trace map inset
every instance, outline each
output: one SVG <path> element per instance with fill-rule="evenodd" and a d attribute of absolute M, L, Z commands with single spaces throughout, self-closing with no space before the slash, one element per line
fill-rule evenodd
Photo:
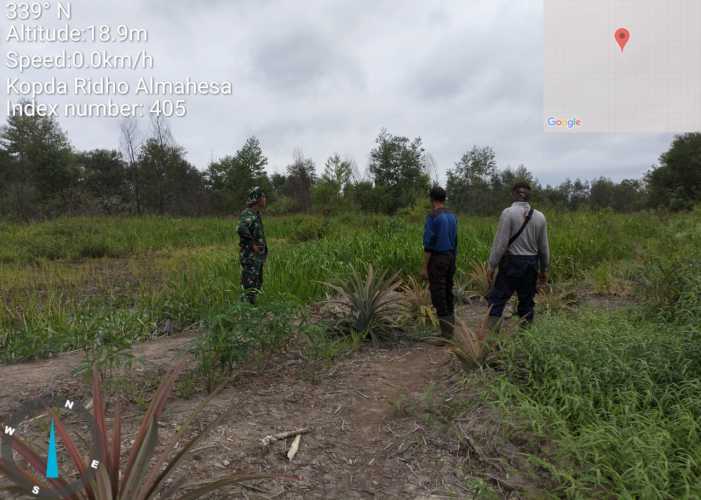
<path fill-rule="evenodd" d="M 576 132 L 684 132 L 701 130 L 701 0 L 545 0 L 545 50 L 544 127 L 546 131 L 571 133 Z"/>

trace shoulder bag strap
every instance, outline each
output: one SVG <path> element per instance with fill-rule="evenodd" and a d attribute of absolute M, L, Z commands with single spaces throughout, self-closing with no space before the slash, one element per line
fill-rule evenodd
<path fill-rule="evenodd" d="M 531 220 L 534 213 L 534 208 L 531 208 L 527 215 L 525 220 L 523 224 L 516 234 L 510 238 L 507 248 L 508 249 L 521 235 Z"/>

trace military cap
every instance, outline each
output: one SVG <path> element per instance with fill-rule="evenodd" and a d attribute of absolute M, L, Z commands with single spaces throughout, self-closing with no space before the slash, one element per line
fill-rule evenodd
<path fill-rule="evenodd" d="M 256 203 L 260 199 L 265 196 L 265 194 L 262 189 L 258 186 L 255 186 L 249 191 L 248 196 L 247 203 L 248 205 L 252 205 Z"/>

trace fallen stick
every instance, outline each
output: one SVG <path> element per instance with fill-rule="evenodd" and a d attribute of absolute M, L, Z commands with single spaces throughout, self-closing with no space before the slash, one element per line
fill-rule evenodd
<path fill-rule="evenodd" d="M 301 434 L 297 434 L 287 454 L 288 461 L 292 461 L 296 455 L 298 453 L 302 435 Z"/>
<path fill-rule="evenodd" d="M 308 428 L 304 428 L 296 430 L 285 432 L 274 435 L 269 435 L 264 437 L 261 442 L 264 446 L 268 446 L 274 442 L 286 439 L 292 437 L 309 433 L 312 430 Z"/>

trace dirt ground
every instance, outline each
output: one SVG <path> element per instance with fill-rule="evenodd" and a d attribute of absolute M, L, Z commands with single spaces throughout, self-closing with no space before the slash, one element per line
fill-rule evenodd
<path fill-rule="evenodd" d="M 233 473 L 262 473 L 298 477 L 293 481 L 266 480 L 228 488 L 205 498 L 215 499 L 312 499 L 395 498 L 400 499 L 484 498 L 484 484 L 499 498 L 539 498 L 548 484 L 528 465 L 523 453 L 534 443 L 513 435 L 498 413 L 481 402 L 478 378 L 472 388 L 446 348 L 424 343 L 403 342 L 390 347 L 366 348 L 331 365 L 311 364 L 292 348 L 253 370 L 245 371 L 211 403 L 201 420 L 212 420 L 224 410 L 230 413 L 225 423 L 200 442 L 173 478 L 185 474 L 189 484 L 225 477 Z M 81 361 L 81 353 L 68 353 L 46 361 L 0 367 L 0 415 L 8 415 L 19 402 L 43 394 L 87 394 L 87 384 L 72 374 Z M 135 379 L 150 379 L 156 387 L 160 375 L 177 359 L 186 359 L 190 336 L 161 338 L 134 348 L 136 357 L 143 357 L 146 363 L 131 374 Z M 161 422 L 161 442 L 165 442 L 205 396 L 199 393 L 188 399 L 172 398 Z M 286 456 L 292 439 L 282 440 L 265 447 L 260 442 L 265 436 L 305 428 L 298 453 L 291 462 Z M 133 403 L 126 413 L 123 447 L 128 447 L 144 409 Z M 472 326 L 480 322 L 485 307 L 477 305 L 463 308 L 459 315 Z"/>

